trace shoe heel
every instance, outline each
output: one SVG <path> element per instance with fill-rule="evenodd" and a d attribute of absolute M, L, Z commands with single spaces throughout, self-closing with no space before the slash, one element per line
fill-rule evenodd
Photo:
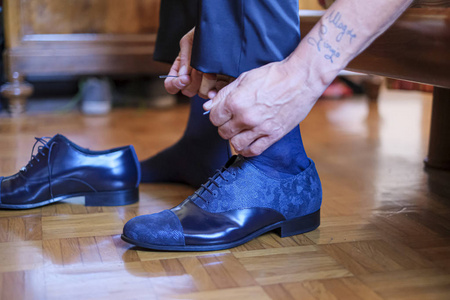
<path fill-rule="evenodd" d="M 85 206 L 120 206 L 132 204 L 139 200 L 139 187 L 131 190 L 118 191 L 102 192 L 90 193 L 85 196 Z"/>
<path fill-rule="evenodd" d="M 281 225 L 280 232 L 280 237 L 287 237 L 307 232 L 311 231 L 317 228 L 320 224 L 320 208 L 319 210 L 311 214 L 286 221 Z"/>

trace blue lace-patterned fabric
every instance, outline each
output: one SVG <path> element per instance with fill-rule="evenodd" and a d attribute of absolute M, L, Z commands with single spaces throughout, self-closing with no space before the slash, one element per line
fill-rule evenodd
<path fill-rule="evenodd" d="M 314 164 L 312 160 L 310 166 L 297 175 L 286 178 L 275 178 L 267 176 L 250 162 L 239 156 L 235 162 L 228 168 L 222 172 L 222 176 L 215 175 L 213 179 L 217 185 L 210 181 L 206 185 L 208 190 L 202 187 L 196 192 L 202 196 L 200 197 L 195 194 L 191 197 L 192 201 L 200 207 L 208 212 L 217 213 L 239 209 L 257 207 L 271 208 L 283 214 L 286 219 L 290 219 L 312 213 L 320 209 L 322 198 L 322 192 L 320 180 Z"/>
<path fill-rule="evenodd" d="M 133 219 L 133 222 L 127 222 L 124 228 L 124 233 L 127 237 L 147 243 L 165 245 L 185 245 L 185 242 L 183 233 L 183 229 L 179 220 L 173 212 L 169 210 L 164 210 L 164 211 L 154 214 L 138 216 Z"/>

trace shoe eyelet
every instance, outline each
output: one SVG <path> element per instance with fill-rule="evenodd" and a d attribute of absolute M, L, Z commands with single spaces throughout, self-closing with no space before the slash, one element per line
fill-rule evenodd
<path fill-rule="evenodd" d="M 216 190 L 215 189 L 212 193 L 213 196 L 216 197 L 218 196 L 218 191 Z"/>

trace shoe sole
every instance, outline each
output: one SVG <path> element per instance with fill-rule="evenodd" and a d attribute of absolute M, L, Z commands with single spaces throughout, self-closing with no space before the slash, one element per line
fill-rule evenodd
<path fill-rule="evenodd" d="M 122 234 L 121 237 L 124 241 L 142 248 L 153 250 L 178 251 L 211 251 L 222 250 L 236 247 L 248 242 L 253 239 L 263 234 L 274 230 L 278 230 L 281 237 L 287 237 L 304 233 L 314 230 L 320 225 L 320 208 L 319 210 L 311 214 L 289 220 L 281 221 L 262 228 L 243 238 L 233 242 L 213 245 L 186 245 L 182 246 L 162 245 L 151 244 L 138 241 L 130 238 Z"/>
<path fill-rule="evenodd" d="M 139 188 L 134 188 L 136 189 L 128 190 L 101 192 L 83 193 L 60 196 L 47 200 L 36 203 L 26 204 L 4 204 L 0 203 L 0 209 L 14 209 L 18 210 L 23 209 L 28 209 L 40 207 L 64 200 L 68 200 L 74 198 L 84 196 L 85 198 L 85 206 L 120 206 L 127 205 L 135 203 L 139 201 Z"/>

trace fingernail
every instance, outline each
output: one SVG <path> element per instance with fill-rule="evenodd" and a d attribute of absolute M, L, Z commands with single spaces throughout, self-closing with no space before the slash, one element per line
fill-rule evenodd
<path fill-rule="evenodd" d="M 184 84 L 185 85 L 189 84 L 190 80 L 189 76 L 185 75 L 184 75 L 180 77 L 179 76 L 180 83 Z"/>
<path fill-rule="evenodd" d="M 187 74 L 187 70 L 186 66 L 183 65 L 180 69 L 178 73 L 180 75 L 185 75 Z"/>
<path fill-rule="evenodd" d="M 204 110 L 208 110 L 207 111 L 211 110 L 212 105 L 212 101 L 210 100 L 206 102 L 203 104 L 203 105 Z"/>
<path fill-rule="evenodd" d="M 204 112 L 203 115 L 206 115 L 210 113 L 209 109 L 208 111 Z"/>
<path fill-rule="evenodd" d="M 208 98 L 212 99 L 213 98 L 217 95 L 217 92 L 215 91 L 210 91 L 208 94 Z"/>

